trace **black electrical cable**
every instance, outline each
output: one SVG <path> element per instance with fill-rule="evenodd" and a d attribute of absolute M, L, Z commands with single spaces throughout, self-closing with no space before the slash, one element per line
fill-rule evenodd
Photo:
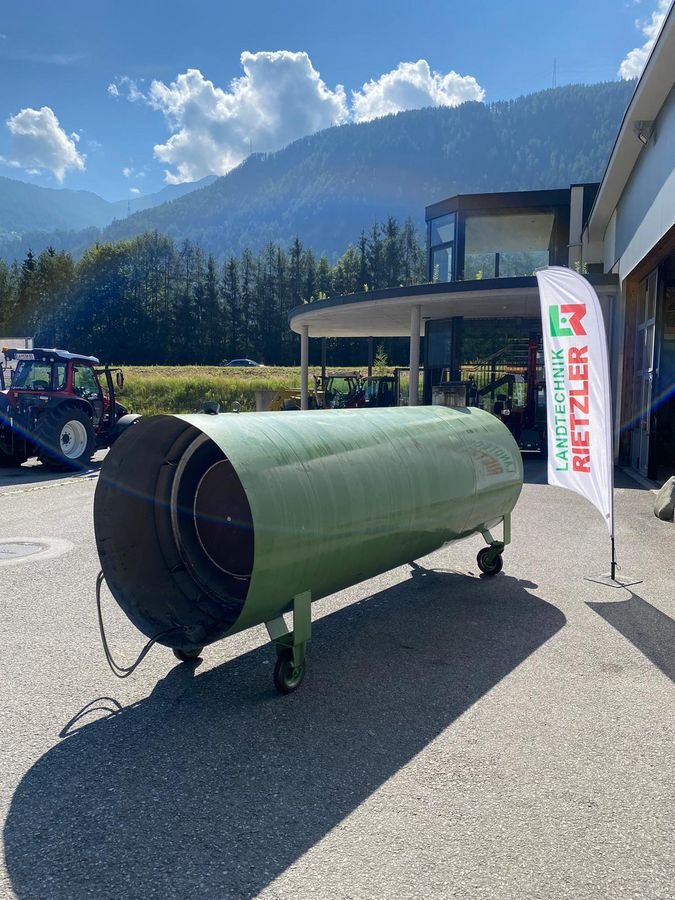
<path fill-rule="evenodd" d="M 132 674 L 140 664 L 153 646 L 160 638 L 176 630 L 175 628 L 167 629 L 159 633 L 148 641 L 133 664 L 127 667 L 122 666 L 117 663 L 111 654 L 105 634 L 101 606 L 101 587 L 104 580 L 104 576 L 103 571 L 100 571 L 96 580 L 96 598 L 98 621 L 100 634 L 106 660 L 113 674 L 120 679 L 125 678 Z"/>

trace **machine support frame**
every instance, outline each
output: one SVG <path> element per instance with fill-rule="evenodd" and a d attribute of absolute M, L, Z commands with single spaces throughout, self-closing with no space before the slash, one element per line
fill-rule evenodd
<path fill-rule="evenodd" d="M 501 541 L 495 539 L 487 528 L 481 530 L 481 535 L 489 546 L 490 551 L 487 555 L 488 562 L 491 562 L 502 553 L 505 548 L 511 541 L 511 513 L 507 513 L 503 516 L 502 525 L 503 532 Z"/>
<path fill-rule="evenodd" d="M 265 623 L 270 639 L 275 643 L 278 654 L 288 647 L 292 650 L 294 668 L 298 669 L 306 664 L 306 646 L 311 638 L 311 591 L 306 591 L 294 596 L 292 601 L 293 627 L 290 631 L 282 615 Z"/>

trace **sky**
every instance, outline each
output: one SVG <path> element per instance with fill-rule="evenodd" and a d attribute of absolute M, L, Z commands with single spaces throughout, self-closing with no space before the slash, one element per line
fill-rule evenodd
<path fill-rule="evenodd" d="M 90 190 L 111 201 L 156 192 L 164 186 L 224 174 L 253 152 L 274 151 L 298 138 L 330 126 L 363 121 L 407 109 L 475 101 L 491 103 L 570 83 L 594 83 L 638 76 L 672 0 L 568 0 L 564 4 L 535 0 L 428 0 L 423 4 L 404 0 L 255 0 L 222 0 L 218 2 L 161 0 L 85 0 L 35 0 L 30 4 L 4 0 L 0 8 L 0 175 L 48 187 Z"/>

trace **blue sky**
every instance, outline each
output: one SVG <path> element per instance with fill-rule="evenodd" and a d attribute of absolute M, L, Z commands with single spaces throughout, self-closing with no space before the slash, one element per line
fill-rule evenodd
<path fill-rule="evenodd" d="M 0 174 L 46 186 L 93 190 L 110 200 L 153 192 L 168 183 L 194 180 L 207 174 L 223 174 L 252 150 L 274 150 L 303 135 L 334 124 L 357 121 L 415 106 L 452 105 L 469 100 L 496 101 L 552 87 L 554 59 L 558 84 L 612 80 L 638 73 L 669 0 L 568 0 L 563 4 L 534 0 L 479 0 L 471 3 L 350 0 L 328 4 L 315 0 L 260 0 L 245 2 L 90 0 L 38 0 L 30 5 L 7 0 L 0 6 Z"/>

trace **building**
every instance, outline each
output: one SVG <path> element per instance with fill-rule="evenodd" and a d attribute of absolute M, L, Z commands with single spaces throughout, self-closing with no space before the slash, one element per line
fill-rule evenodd
<path fill-rule="evenodd" d="M 428 284 L 343 296 L 298 307 L 289 312 L 290 327 L 301 335 L 302 398 L 306 409 L 309 338 L 410 336 L 409 404 L 443 402 L 443 392 L 457 382 L 475 377 L 465 364 L 467 343 L 501 322 L 508 340 L 501 357 L 483 360 L 488 369 L 474 394 L 492 411 L 532 425 L 538 374 L 537 348 L 542 331 L 535 268 L 560 264 L 582 272 L 598 293 L 607 331 L 612 391 L 615 459 L 652 478 L 675 472 L 675 171 L 675 14 L 671 8 L 626 112 L 601 183 L 572 185 L 568 189 L 455 196 L 426 208 Z M 527 400 L 518 397 L 518 371 L 528 372 Z M 420 396 L 418 372 L 424 372 Z"/>
<path fill-rule="evenodd" d="M 624 116 L 600 186 L 583 233 L 583 262 L 587 268 L 613 274 L 619 279 L 612 329 L 617 338 L 612 349 L 617 370 L 622 374 L 615 386 L 616 414 L 616 449 L 620 460 L 648 477 L 661 480 L 675 472 L 675 25 L 675 9 L 672 5 Z"/>

